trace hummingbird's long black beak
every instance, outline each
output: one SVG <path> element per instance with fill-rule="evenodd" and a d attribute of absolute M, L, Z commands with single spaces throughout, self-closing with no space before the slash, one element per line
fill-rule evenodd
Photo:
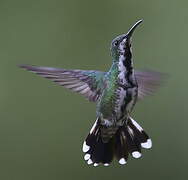
<path fill-rule="evenodd" d="M 126 38 L 129 39 L 130 39 L 133 33 L 136 28 L 137 27 L 141 24 L 143 20 L 140 20 L 136 22 L 131 28 L 126 35 Z"/>

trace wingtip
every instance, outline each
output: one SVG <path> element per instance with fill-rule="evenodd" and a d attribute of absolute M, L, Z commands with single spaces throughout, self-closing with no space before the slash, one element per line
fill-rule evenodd
<path fill-rule="evenodd" d="M 20 64 L 22 65 L 18 65 L 18 67 L 32 72 L 36 72 L 40 67 L 34 66 L 35 65 L 30 65 Z"/>
<path fill-rule="evenodd" d="M 22 64 L 18 64 L 17 67 L 21 68 L 25 68 L 27 65 Z"/>
<path fill-rule="evenodd" d="M 27 70 L 33 68 L 31 67 L 35 67 L 34 66 L 23 64 L 18 64 L 20 65 L 16 65 L 20 68 L 27 69 Z"/>

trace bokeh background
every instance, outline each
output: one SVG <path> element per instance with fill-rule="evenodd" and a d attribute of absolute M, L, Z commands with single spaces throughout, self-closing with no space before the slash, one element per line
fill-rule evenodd
<path fill-rule="evenodd" d="M 188 83 L 187 79 L 188 57 L 187 43 L 188 21 L 188 2 L 184 0 L 172 0 L 168 1 L 160 0 L 155 1 L 151 0 L 140 1 L 136 0 L 92 0 L 0 0 L 0 126 L 0 179 L 7 180 L 86 180 L 111 180 L 115 179 L 148 180 L 184 180 L 188 178 L 187 168 L 188 154 L 188 140 L 187 101 Z M 126 166 L 121 166 L 116 162 L 107 168 L 100 166 L 96 168 L 87 165 L 83 160 L 82 145 L 83 141 L 95 119 L 95 104 L 90 103 L 82 97 L 67 90 L 49 81 L 17 67 L 18 64 L 27 64 L 44 66 L 61 67 L 69 69 L 96 69 L 105 71 L 111 66 L 111 60 L 109 48 L 111 40 L 116 36 L 127 31 L 129 27 L 142 17 L 145 21 L 136 31 L 133 38 L 134 64 L 137 69 L 151 69 L 169 74 L 169 78 L 163 87 L 152 97 L 148 97 L 137 104 L 133 116 L 145 129 L 152 138 L 153 142 L 153 150 L 144 150 L 142 159 L 137 160 L 130 158 Z"/>

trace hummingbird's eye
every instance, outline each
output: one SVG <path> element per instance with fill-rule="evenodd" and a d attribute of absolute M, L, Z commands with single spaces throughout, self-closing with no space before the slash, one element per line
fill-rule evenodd
<path fill-rule="evenodd" d="M 114 44 L 116 47 L 118 45 L 118 41 L 115 41 Z"/>

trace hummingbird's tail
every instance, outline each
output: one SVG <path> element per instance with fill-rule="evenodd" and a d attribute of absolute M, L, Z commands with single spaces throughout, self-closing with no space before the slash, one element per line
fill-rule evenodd
<path fill-rule="evenodd" d="M 152 144 L 151 140 L 148 135 L 144 132 L 143 128 L 134 120 L 130 117 L 129 116 L 127 123 L 119 128 L 116 132 L 112 138 L 110 138 L 108 142 L 104 142 L 102 138 L 101 133 L 102 126 L 99 121 L 99 119 L 97 119 L 95 123 L 91 129 L 89 134 L 83 144 L 83 151 L 85 154 L 84 158 L 87 162 L 89 164 L 93 164 L 94 166 L 98 166 L 101 162 L 104 166 L 108 166 L 112 161 L 114 156 L 115 156 L 121 165 L 126 164 L 126 163 L 128 159 L 128 155 L 130 154 L 135 158 L 140 158 L 141 156 L 141 147 L 147 149 L 151 148 Z"/>

